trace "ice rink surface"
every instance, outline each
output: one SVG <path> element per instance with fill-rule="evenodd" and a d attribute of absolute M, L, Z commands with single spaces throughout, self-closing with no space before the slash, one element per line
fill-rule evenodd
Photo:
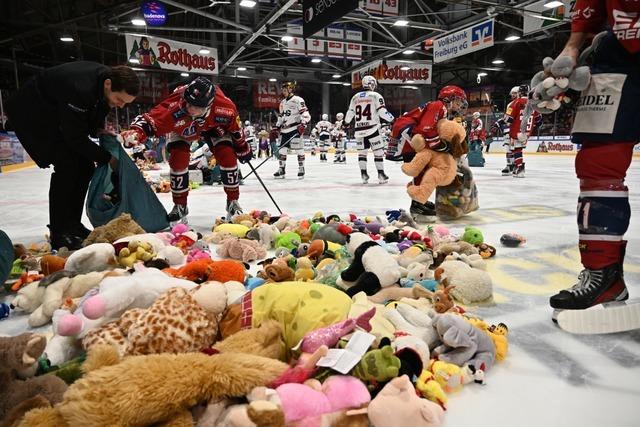
<path fill-rule="evenodd" d="M 505 322 L 509 328 L 510 351 L 507 360 L 498 364 L 488 373 L 486 386 L 471 384 L 458 393 L 450 395 L 445 426 L 594 426 L 640 426 L 640 331 L 601 336 L 574 336 L 560 330 L 552 323 L 548 299 L 550 295 L 573 284 L 580 268 L 577 248 L 577 229 L 574 215 L 579 186 L 573 172 L 573 156 L 529 155 L 525 151 L 526 179 L 499 176 L 504 164 L 504 155 L 489 154 L 484 168 L 473 168 L 479 190 L 480 210 L 448 226 L 460 230 L 470 223 L 480 227 L 487 241 L 498 248 L 498 255 L 488 262 L 494 284 L 495 305 L 471 309 L 490 323 Z M 346 165 L 334 165 L 332 153 L 328 163 L 320 164 L 318 156 L 307 155 L 307 176 L 302 182 L 297 179 L 297 159 L 289 155 L 286 180 L 273 180 L 277 162 L 270 160 L 258 171 L 283 211 L 297 218 L 310 216 L 315 212 L 366 215 L 380 215 L 389 209 L 408 208 L 409 203 L 403 187 L 407 181 L 398 164 L 385 162 L 386 173 L 392 178 L 387 185 L 361 184 L 355 155 L 348 155 Z M 48 219 L 47 191 L 50 171 L 36 168 L 0 175 L 0 227 L 16 242 L 29 243 L 43 239 Z M 632 219 L 629 231 L 625 275 L 632 299 L 640 297 L 640 162 L 635 158 L 626 180 L 631 192 Z M 215 217 L 224 214 L 225 197 L 221 186 L 203 186 L 189 194 L 190 225 L 203 233 L 210 229 Z M 240 202 L 245 211 L 259 209 L 277 212 L 255 177 L 250 177 L 241 188 Z M 27 328 L 25 316 L 13 316 L 0 323 L 0 334 L 18 334 Z M 501 247 L 499 237 L 506 232 L 515 232 L 528 238 L 525 246 L 512 249 Z M 377 182 L 372 156 L 369 165 L 370 182 Z M 161 194 L 160 199 L 169 210 L 172 204 L 170 194 Z M 250 170 L 243 165 L 245 175 Z"/>

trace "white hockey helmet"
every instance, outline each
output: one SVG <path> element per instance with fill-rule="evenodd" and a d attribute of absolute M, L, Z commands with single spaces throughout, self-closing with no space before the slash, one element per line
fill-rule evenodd
<path fill-rule="evenodd" d="M 362 78 L 362 87 L 366 90 L 375 90 L 377 86 L 377 81 L 373 76 L 367 75 Z"/>
<path fill-rule="evenodd" d="M 513 98 L 518 97 L 519 87 L 520 86 L 513 86 L 510 92 L 511 97 Z"/>
<path fill-rule="evenodd" d="M 344 114 L 340 112 L 336 114 L 336 118 L 339 122 L 340 121 L 344 119 Z"/>
<path fill-rule="evenodd" d="M 322 118 L 323 121 L 327 121 L 329 117 L 328 114 L 322 114 L 321 118 Z"/>
<path fill-rule="evenodd" d="M 244 123 L 245 126 L 249 126 L 250 125 L 250 121 L 248 120 L 247 119 Z"/>
<path fill-rule="evenodd" d="M 480 112 L 477 111 L 473 113 L 472 116 L 475 120 L 476 119 L 480 117 Z"/>

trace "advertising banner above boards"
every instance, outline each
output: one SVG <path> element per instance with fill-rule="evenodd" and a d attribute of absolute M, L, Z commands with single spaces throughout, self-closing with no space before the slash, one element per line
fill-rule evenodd
<path fill-rule="evenodd" d="M 538 136 L 529 138 L 525 150 L 525 154 L 535 153 L 554 154 L 575 154 L 579 149 L 579 145 L 571 143 L 571 137 L 568 135 L 558 135 L 556 136 Z M 489 153 L 501 153 L 506 152 L 506 147 L 503 137 L 494 137 L 490 146 Z"/>
<path fill-rule="evenodd" d="M 556 27 L 565 23 L 569 23 L 572 10 L 576 0 L 562 0 L 563 5 L 553 8 L 547 8 L 543 6 L 549 2 L 549 0 L 541 0 L 524 7 L 523 19 L 523 35 L 526 35 L 550 28 Z"/>
<path fill-rule="evenodd" d="M 126 50 L 128 53 L 128 60 L 138 60 L 139 66 L 154 69 L 158 69 L 205 74 L 218 74 L 218 60 L 217 49 L 208 47 L 206 48 L 211 52 L 207 54 L 200 54 L 199 52 L 202 46 L 185 43 L 153 36 L 132 34 L 125 34 L 126 46 Z"/>
<path fill-rule="evenodd" d="M 287 25 L 287 35 L 292 36 L 293 39 L 287 42 L 288 54 L 292 56 L 307 56 L 318 57 L 343 58 L 355 60 L 361 60 L 362 56 L 362 46 L 357 42 L 362 41 L 362 31 L 340 25 L 333 25 L 321 30 L 314 34 L 319 37 L 335 39 L 330 41 L 319 40 L 312 37 L 305 40 L 303 33 L 302 20 L 290 21 Z"/>
<path fill-rule="evenodd" d="M 386 16 L 398 16 L 399 12 L 399 4 L 401 0 L 360 0 L 359 3 L 360 8 L 372 14 Z"/>
<path fill-rule="evenodd" d="M 358 0 L 303 0 L 303 36 L 307 38 L 318 32 L 348 13 L 358 8 Z"/>
<path fill-rule="evenodd" d="M 438 63 L 473 52 L 487 48 L 494 45 L 494 19 L 491 19 L 433 40 L 433 54 L 434 62 Z"/>
<path fill-rule="evenodd" d="M 253 80 L 253 107 L 260 109 L 273 109 L 278 110 L 281 98 L 281 96 L 278 84 L 276 82 L 260 81 Z"/>
<path fill-rule="evenodd" d="M 402 84 L 406 85 L 425 84 L 430 84 L 432 77 L 432 63 L 425 61 L 376 61 L 352 73 L 352 87 L 357 88 L 361 86 L 361 81 L 364 76 L 369 75 L 373 76 L 378 82 L 378 84 Z"/>

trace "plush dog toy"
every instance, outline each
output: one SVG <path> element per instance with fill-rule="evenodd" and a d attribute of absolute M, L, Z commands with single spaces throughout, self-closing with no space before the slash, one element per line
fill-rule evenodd
<path fill-rule="evenodd" d="M 454 121 L 443 119 L 437 123 L 439 138 L 449 144 L 450 152 L 440 152 L 432 150 L 428 147 L 424 138 L 421 134 L 415 134 L 409 143 L 417 153 L 411 162 L 402 164 L 401 170 L 407 175 L 414 178 L 413 182 L 408 185 L 407 192 L 412 199 L 424 204 L 429 198 L 437 186 L 449 185 L 456 178 L 457 168 L 456 159 L 460 157 L 465 153 L 464 142 L 467 133 L 460 124 Z"/>

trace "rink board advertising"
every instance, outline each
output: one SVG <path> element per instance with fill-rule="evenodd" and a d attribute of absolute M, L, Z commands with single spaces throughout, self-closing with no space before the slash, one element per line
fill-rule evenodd
<path fill-rule="evenodd" d="M 125 34 L 126 46 L 129 61 L 136 59 L 141 67 L 205 74 L 218 74 L 218 57 L 216 48 L 206 47 L 211 52 L 207 54 L 200 54 L 201 46 L 147 35 Z"/>
<path fill-rule="evenodd" d="M 433 40 L 433 57 L 435 63 L 443 62 L 447 60 L 490 47 L 494 45 L 494 20 L 491 19 Z"/>

